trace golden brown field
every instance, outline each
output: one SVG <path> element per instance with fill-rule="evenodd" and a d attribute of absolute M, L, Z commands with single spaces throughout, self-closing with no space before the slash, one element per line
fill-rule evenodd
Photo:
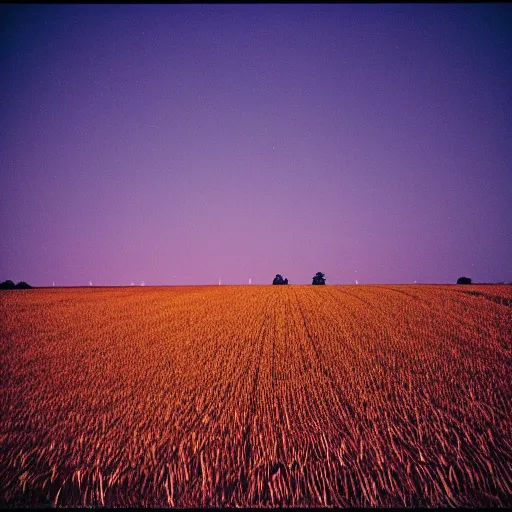
<path fill-rule="evenodd" d="M 225 506 L 365 506 L 512 506 L 512 286 L 476 285 L 289 286 L 220 286 L 155 288 L 43 289 L 0 292 L 0 504 L 75 506 L 191 506 L 198 507 Z"/>

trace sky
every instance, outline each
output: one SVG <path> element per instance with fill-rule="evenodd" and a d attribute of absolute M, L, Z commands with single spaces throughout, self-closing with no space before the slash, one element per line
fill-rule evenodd
<path fill-rule="evenodd" d="M 307 284 L 318 270 L 325 273 L 328 284 L 453 283 L 463 274 L 478 282 L 512 282 L 512 4 L 299 4 L 13 5 L 0 7 L 0 280 L 25 281 L 34 286 L 141 285 L 249 284 L 269 284 L 278 272 L 292 284 Z"/>

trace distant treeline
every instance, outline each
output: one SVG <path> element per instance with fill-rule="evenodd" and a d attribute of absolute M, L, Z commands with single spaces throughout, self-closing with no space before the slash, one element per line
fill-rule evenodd
<path fill-rule="evenodd" d="M 0 289 L 6 290 L 19 289 L 32 289 L 33 287 L 23 281 L 21 281 L 16 284 L 12 281 L 11 280 L 7 280 L 1 283 L 0 284 Z"/>

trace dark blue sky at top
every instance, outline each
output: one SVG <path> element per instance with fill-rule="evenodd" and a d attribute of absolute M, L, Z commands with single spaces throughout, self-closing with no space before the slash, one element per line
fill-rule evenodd
<path fill-rule="evenodd" d="M 1 119 L 0 158 L 0 279 L 24 280 L 36 286 L 67 285 L 190 284 L 225 284 L 269 283 L 278 272 L 294 283 L 309 283 L 316 271 L 324 271 L 329 283 L 452 283 L 463 274 L 481 282 L 512 281 L 511 193 L 512 189 L 512 6 L 508 4 L 238 5 L 39 5 L 1 6 L 0 60 Z"/>

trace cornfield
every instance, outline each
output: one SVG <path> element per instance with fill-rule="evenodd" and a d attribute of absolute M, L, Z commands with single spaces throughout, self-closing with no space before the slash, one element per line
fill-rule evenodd
<path fill-rule="evenodd" d="M 503 285 L 442 285 L 292 286 L 225 286 L 141 288 L 41 289 L 0 293 L 0 505 L 84 507 L 435 507 L 512 506 L 512 287 Z"/>

